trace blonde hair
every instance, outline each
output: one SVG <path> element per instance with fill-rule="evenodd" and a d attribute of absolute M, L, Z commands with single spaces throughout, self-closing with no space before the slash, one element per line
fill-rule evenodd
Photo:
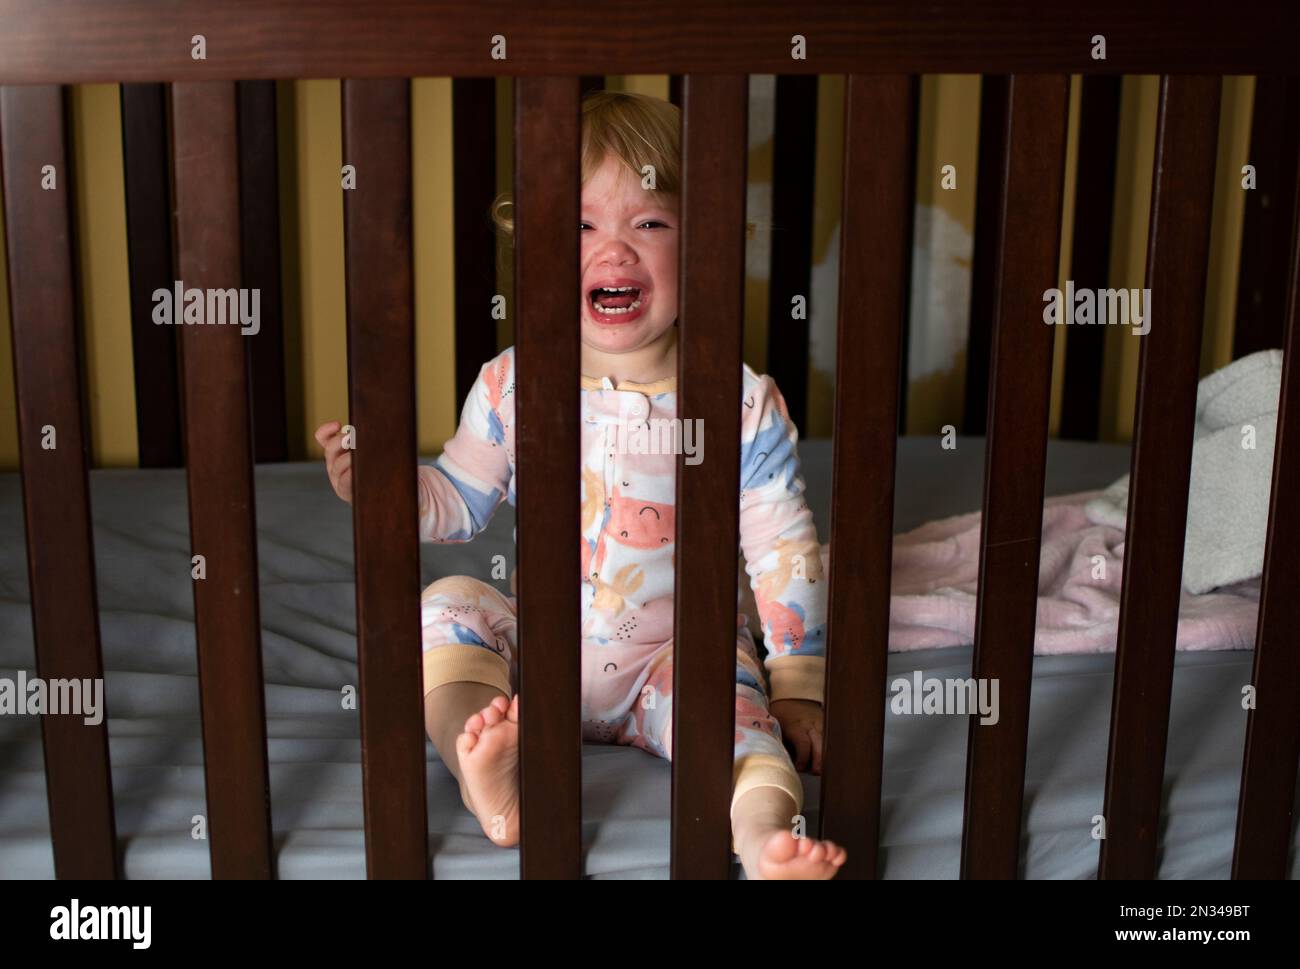
<path fill-rule="evenodd" d="M 590 180 L 608 157 L 613 157 L 639 181 L 643 178 L 646 165 L 653 167 L 655 188 L 648 191 L 658 203 L 671 208 L 673 200 L 667 196 L 681 197 L 680 109 L 669 101 L 643 94 L 600 90 L 586 95 L 581 104 L 581 171 L 582 185 Z M 513 246 L 514 220 L 505 211 L 513 207 L 512 192 L 503 192 L 491 203 L 490 216 L 498 232 Z"/>

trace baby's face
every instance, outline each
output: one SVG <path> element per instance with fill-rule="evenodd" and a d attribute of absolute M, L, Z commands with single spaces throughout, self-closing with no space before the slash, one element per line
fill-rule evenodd
<path fill-rule="evenodd" d="M 581 328 L 583 342 L 591 348 L 610 353 L 629 352 L 652 344 L 671 328 L 677 317 L 678 247 L 679 238 L 678 207 L 665 208 L 616 160 L 608 156 L 602 166 L 582 188 L 581 223 Z M 608 293 L 600 288 L 633 288 L 621 293 Z"/>

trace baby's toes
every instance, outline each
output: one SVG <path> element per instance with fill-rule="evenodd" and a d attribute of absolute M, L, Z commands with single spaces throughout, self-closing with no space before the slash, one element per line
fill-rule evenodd
<path fill-rule="evenodd" d="M 464 726 L 464 731 L 477 734 L 489 727 L 501 722 L 505 717 L 505 710 L 501 708 L 506 705 L 504 698 L 498 696 L 481 710 L 471 715 L 467 719 Z"/>
<path fill-rule="evenodd" d="M 455 742 L 455 749 L 457 753 L 458 759 L 462 759 L 470 755 L 477 745 L 479 738 L 479 732 L 476 730 L 469 730 L 467 726 L 467 730 L 457 735 Z"/>
<path fill-rule="evenodd" d="M 798 857 L 803 847 L 802 843 L 803 839 L 797 839 L 789 831 L 783 830 L 771 835 L 763 845 L 762 854 L 764 861 L 779 865 L 788 863 Z"/>

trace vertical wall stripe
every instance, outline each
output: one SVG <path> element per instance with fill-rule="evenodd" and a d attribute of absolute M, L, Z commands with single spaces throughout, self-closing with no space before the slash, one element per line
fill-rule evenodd
<path fill-rule="evenodd" d="M 497 157 L 496 162 L 497 192 L 513 191 L 514 115 L 513 110 L 514 98 L 513 93 L 514 77 L 497 77 L 496 132 Z M 513 265 L 514 251 L 503 238 L 498 248 L 497 278 L 498 282 L 497 294 L 504 296 L 507 308 L 505 318 L 497 321 L 498 349 L 503 350 L 514 343 L 513 325 L 516 316 L 514 306 Z M 514 212 L 507 210 L 507 216 L 512 217 Z"/>
<path fill-rule="evenodd" d="M 771 372 L 768 363 L 769 296 L 772 231 L 771 227 L 773 182 L 775 75 L 761 74 L 749 77 L 747 146 L 748 150 L 746 200 L 747 233 L 745 248 L 743 359 L 760 374 Z"/>
<path fill-rule="evenodd" d="M 913 295 L 909 340 L 909 364 L 906 426 L 909 434 L 937 435 L 944 424 L 963 425 L 969 296 L 969 278 L 965 284 L 966 298 L 950 300 L 951 319 L 930 318 L 925 297 L 938 284 L 946 268 L 938 260 L 955 257 L 968 274 L 972 265 L 969 247 L 962 256 L 948 252 L 943 243 L 964 231 L 973 247 L 977 180 L 981 78 L 977 75 L 927 75 L 922 78 L 918 131 L 916 190 L 919 216 L 915 244 L 921 251 L 913 269 Z M 956 170 L 956 188 L 946 190 L 941 186 L 942 167 L 951 164 Z"/>
<path fill-rule="evenodd" d="M 670 76 L 666 74 L 646 74 L 642 75 L 611 75 L 606 78 L 607 89 L 632 93 L 637 93 L 668 100 L 669 94 Z"/>
<path fill-rule="evenodd" d="M 119 85 L 99 84 L 73 87 L 72 109 L 78 260 L 80 271 L 78 290 L 83 326 L 83 366 L 92 439 L 92 467 L 133 467 L 139 465 L 132 349 Z"/>
<path fill-rule="evenodd" d="M 1115 196 L 1115 215 L 1112 242 L 1110 285 L 1115 288 L 1143 289 L 1150 214 L 1159 77 L 1154 74 L 1124 77 L 1121 101 Z M 1140 345 L 1140 339 L 1126 326 L 1107 326 L 1099 440 L 1129 442 L 1132 438 Z"/>
<path fill-rule="evenodd" d="M 300 264 L 298 270 L 302 323 L 300 353 L 302 367 L 304 426 L 298 431 L 306 456 L 319 457 L 323 453 L 312 436 L 315 428 L 329 419 L 347 422 L 348 416 L 342 185 L 341 181 L 342 153 L 340 82 L 336 80 L 294 81 L 296 108 L 298 236 Z M 357 180 L 367 177 L 365 171 L 357 170 Z"/>
<path fill-rule="evenodd" d="M 1062 233 L 1057 287 L 1063 288 L 1069 276 L 1073 251 L 1074 224 L 1076 205 L 1082 90 L 1082 76 L 1071 75 L 1067 128 L 1067 144 L 1063 191 Z M 1066 329 L 1058 326 L 1054 337 L 1052 381 L 1050 395 L 1049 438 L 1059 435 L 1064 392 L 1064 366 L 1066 347 Z"/>
<path fill-rule="evenodd" d="M 289 461 L 302 460 L 307 456 L 301 429 L 306 424 L 303 405 L 302 344 L 302 299 L 298 183 L 297 98 L 295 81 L 278 81 L 276 85 L 277 153 L 279 176 L 278 194 L 280 211 L 281 280 L 284 349 L 286 444 Z"/>
<path fill-rule="evenodd" d="M 1223 82 L 1211 234 L 1211 248 L 1207 286 L 1205 333 L 1202 340 L 1201 376 L 1205 375 L 1232 362 L 1234 328 L 1245 213 L 1246 190 L 1242 188 L 1241 168 L 1250 161 L 1249 156 L 1255 77 L 1226 76 Z"/>
<path fill-rule="evenodd" d="M 0 471 L 14 471 L 19 467 L 16 406 L 9 307 L 7 246 L 4 224 L 3 187 L 0 185 Z"/>
<path fill-rule="evenodd" d="M 833 293 L 838 287 L 837 277 L 843 192 L 844 124 L 846 74 L 820 76 L 817 99 L 818 110 L 813 229 L 813 293 Z M 832 437 L 833 430 L 835 371 L 817 367 L 815 362 L 809 378 L 808 423 L 807 432 L 808 437 Z M 810 308 L 811 327 L 810 354 L 816 362 L 819 357 L 819 334 L 835 334 L 838 298 L 815 300 Z"/>
<path fill-rule="evenodd" d="M 411 92 L 414 277 L 416 332 L 416 359 L 417 441 L 420 454 L 437 453 L 456 430 L 462 401 L 456 400 L 454 338 L 455 304 L 453 194 L 452 125 L 452 82 L 450 78 L 413 78 Z"/>

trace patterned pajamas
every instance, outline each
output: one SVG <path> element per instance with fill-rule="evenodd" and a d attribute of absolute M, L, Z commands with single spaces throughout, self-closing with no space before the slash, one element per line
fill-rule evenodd
<path fill-rule="evenodd" d="M 672 622 L 675 575 L 675 487 L 679 452 L 689 467 L 710 457 L 702 426 L 676 419 L 676 378 L 645 384 L 582 377 L 580 561 L 583 730 L 587 739 L 634 746 L 671 758 Z M 739 508 L 740 542 L 768 653 L 761 665 L 743 613 L 737 615 L 736 742 L 733 802 L 752 787 L 775 786 L 787 791 L 802 808 L 803 787 L 782 744 L 779 725 L 769 712 L 768 699 L 800 698 L 822 703 L 827 604 L 822 552 L 799 470 L 797 435 L 775 382 L 745 366 L 740 410 L 741 452 Z M 459 428 L 433 466 L 419 466 L 420 538 L 432 542 L 465 542 L 481 532 L 502 500 L 515 505 L 514 354 L 512 347 L 485 364 L 462 409 Z M 437 581 L 422 594 L 424 693 L 450 681 L 490 683 L 509 697 L 517 686 L 516 601 L 481 580 L 457 575 Z M 771 682 L 770 693 L 764 691 L 764 665 Z"/>

